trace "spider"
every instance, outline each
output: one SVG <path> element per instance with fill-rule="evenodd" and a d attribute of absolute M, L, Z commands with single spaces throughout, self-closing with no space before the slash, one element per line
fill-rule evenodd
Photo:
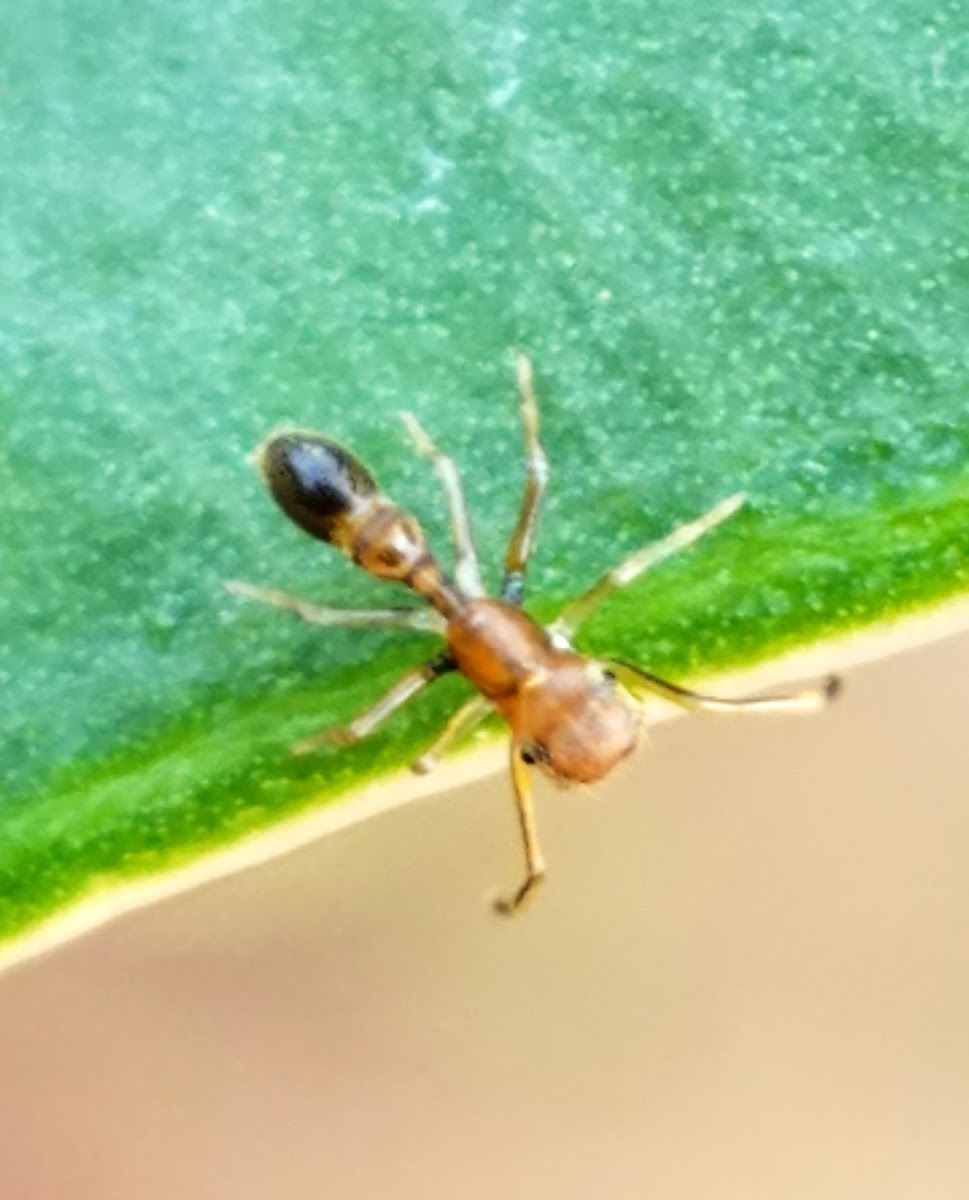
<path fill-rule="evenodd" d="M 833 675 L 819 685 L 790 695 L 724 699 L 689 690 L 625 661 L 592 659 L 572 649 L 573 635 L 605 598 L 724 522 L 745 503 L 742 492 L 727 497 L 703 515 L 623 559 L 544 627 L 522 610 L 527 570 L 548 478 L 547 460 L 539 439 L 538 410 L 529 358 L 517 355 L 517 380 L 526 450 L 527 478 L 519 515 L 507 549 L 500 596 L 488 597 L 483 587 L 458 471 L 408 412 L 401 415 L 419 453 L 431 460 L 448 502 L 456 559 L 453 577 L 445 572 L 432 554 L 416 519 L 382 493 L 370 472 L 350 450 L 326 437 L 302 430 L 275 432 L 256 452 L 269 491 L 284 513 L 307 533 L 334 546 L 375 577 L 403 584 L 428 602 L 427 607 L 345 611 L 316 605 L 279 590 L 231 580 L 226 586 L 233 593 L 283 609 L 312 624 L 415 629 L 443 634 L 447 648 L 400 678 L 388 692 L 346 726 L 327 729 L 294 744 L 293 753 L 309 753 L 328 744 L 347 745 L 368 736 L 390 716 L 441 676 L 457 670 L 473 684 L 477 694 L 457 709 L 413 768 L 422 773 L 431 770 L 442 753 L 494 710 L 510 727 L 510 772 L 526 858 L 525 877 L 514 892 L 494 902 L 498 912 L 513 914 L 530 898 L 546 873 L 533 809 L 530 768 L 535 767 L 561 784 L 594 782 L 605 776 L 637 746 L 645 697 L 656 694 L 687 709 L 724 712 L 815 711 L 836 695 L 840 682 Z"/>

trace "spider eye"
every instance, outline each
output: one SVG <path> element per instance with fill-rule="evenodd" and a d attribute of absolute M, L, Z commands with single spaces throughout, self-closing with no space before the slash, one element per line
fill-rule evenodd
<path fill-rule="evenodd" d="M 522 761 L 529 765 L 534 765 L 548 761 L 548 752 L 546 747 L 541 742 L 533 741 L 524 744 L 521 748 L 520 753 Z"/>
<path fill-rule="evenodd" d="M 616 687 L 616 677 L 613 671 L 607 668 L 603 668 L 594 681 L 593 686 L 595 693 L 602 698 L 607 698 L 613 695 Z"/>

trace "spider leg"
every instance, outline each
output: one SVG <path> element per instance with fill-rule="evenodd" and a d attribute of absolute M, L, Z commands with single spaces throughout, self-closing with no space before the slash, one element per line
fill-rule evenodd
<path fill-rule="evenodd" d="M 591 588 L 567 605 L 549 627 L 549 633 L 569 639 L 601 603 L 616 591 L 630 583 L 654 566 L 691 545 L 706 533 L 724 522 L 741 507 L 745 499 L 744 493 L 738 493 L 720 502 L 698 519 L 679 526 L 666 537 L 634 552 L 602 576 Z"/>
<path fill-rule="evenodd" d="M 515 799 L 526 859 L 526 875 L 519 887 L 510 896 L 497 898 L 494 903 L 495 911 L 502 915 L 512 915 L 518 912 L 526 901 L 530 899 L 545 876 L 545 865 L 539 842 L 536 820 L 532 800 L 532 782 L 527 765 L 522 758 L 520 745 L 513 741 L 511 747 L 511 772 Z"/>
<path fill-rule="evenodd" d="M 726 713 L 768 713 L 815 712 L 824 707 L 839 694 L 842 685 L 838 676 L 830 675 L 821 684 L 811 686 L 789 694 L 732 699 L 716 697 L 696 692 L 660 678 L 642 669 L 621 661 L 613 661 L 607 664 L 613 671 L 619 681 L 635 699 L 640 700 L 652 693 L 692 711 L 706 711 Z"/>
<path fill-rule="evenodd" d="M 469 596 L 483 596 L 484 592 L 459 472 L 453 459 L 443 454 L 425 432 L 411 413 L 404 412 L 401 417 L 419 453 L 430 460 L 442 484 L 447 499 L 456 554 L 455 577 L 459 587 Z"/>
<path fill-rule="evenodd" d="M 547 458 L 539 440 L 539 422 L 537 401 L 534 393 L 531 363 L 526 354 L 520 353 L 517 358 L 517 380 L 520 399 L 520 410 L 525 439 L 527 466 L 526 484 L 517 523 L 507 548 L 501 598 L 520 607 L 524 597 L 525 579 L 529 558 L 536 540 L 539 516 L 548 480 L 548 467 Z"/>
<path fill-rule="evenodd" d="M 223 585 L 231 594 L 248 598 L 292 613 L 304 622 L 324 626 L 398 628 L 440 633 L 444 631 L 445 623 L 438 613 L 430 608 L 392 608 L 373 610 L 338 609 L 314 604 L 279 589 L 262 587 L 238 580 L 230 580 Z"/>
<path fill-rule="evenodd" d="M 454 661 L 447 653 L 443 653 L 405 674 L 381 697 L 368 709 L 345 726 L 332 726 L 298 741 L 291 747 L 292 753 L 298 755 L 310 753 L 329 745 L 348 745 L 363 739 L 376 729 L 394 713 L 441 676 L 455 669 Z"/>
<path fill-rule="evenodd" d="M 491 707 L 482 696 L 476 695 L 467 701 L 452 714 L 438 735 L 422 754 L 412 764 L 411 769 L 418 774 L 426 774 L 433 770 L 441 756 L 463 735 L 469 732 L 487 716 Z"/>

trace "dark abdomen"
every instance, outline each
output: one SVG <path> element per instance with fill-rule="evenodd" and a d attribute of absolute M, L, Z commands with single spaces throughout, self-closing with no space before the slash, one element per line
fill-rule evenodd
<path fill-rule="evenodd" d="M 307 533 L 336 547 L 375 577 L 401 582 L 417 591 L 449 617 L 461 602 L 430 553 L 418 522 L 383 495 L 371 474 L 349 450 L 334 441 L 312 433 L 294 432 L 275 435 L 262 446 L 258 459 L 272 496 L 290 519 Z"/>

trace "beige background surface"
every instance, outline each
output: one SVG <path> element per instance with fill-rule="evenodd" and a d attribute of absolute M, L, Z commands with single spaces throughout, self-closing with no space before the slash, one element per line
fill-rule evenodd
<path fill-rule="evenodd" d="M 852 672 L 844 702 L 818 718 L 689 719 L 657 728 L 649 747 L 596 794 L 540 792 L 540 819 L 551 876 L 533 911 L 512 924 L 491 918 L 483 898 L 515 881 L 521 865 L 506 780 L 498 778 L 382 816 L 273 863 L 128 917 L 69 947 L 0 978 L 0 1197 L 95 1198 L 511 1197 L 812 1198 L 963 1198 L 969 1194 L 969 739 L 966 719 L 967 637 Z"/>

